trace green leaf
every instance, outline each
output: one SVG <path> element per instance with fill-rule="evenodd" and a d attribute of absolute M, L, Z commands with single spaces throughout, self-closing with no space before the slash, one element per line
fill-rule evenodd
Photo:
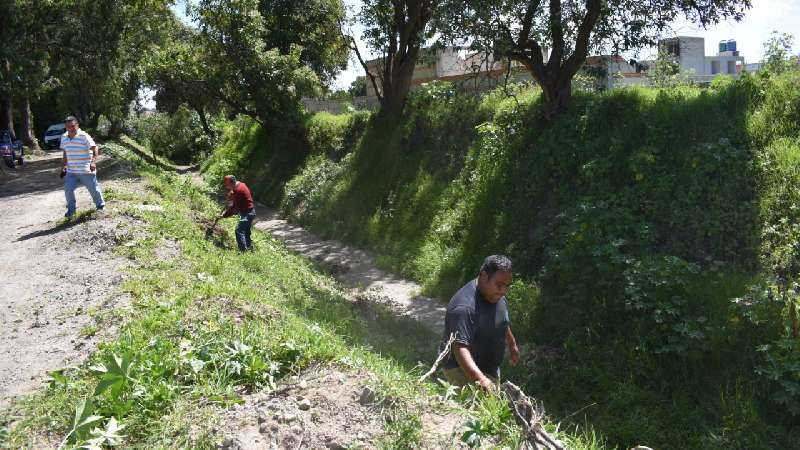
<path fill-rule="evenodd" d="M 48 372 L 48 376 L 50 377 L 49 384 L 52 388 L 56 385 L 60 385 L 65 386 L 68 384 L 68 378 L 64 374 L 65 369 L 63 368 L 52 371 Z"/>
<path fill-rule="evenodd" d="M 70 430 L 65 439 L 65 442 L 74 443 L 78 440 L 82 440 L 86 435 L 91 426 L 103 420 L 103 416 L 93 415 L 94 409 L 94 404 L 91 399 L 85 399 L 76 405 L 75 414 L 70 427 Z"/>

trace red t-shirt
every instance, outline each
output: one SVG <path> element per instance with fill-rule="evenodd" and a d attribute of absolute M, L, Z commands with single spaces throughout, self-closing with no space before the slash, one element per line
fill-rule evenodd
<path fill-rule="evenodd" d="M 238 180 L 233 190 L 228 192 L 226 202 L 227 209 L 223 217 L 228 217 L 238 212 L 241 216 L 247 213 L 254 208 L 255 204 L 250 190 L 246 184 Z"/>

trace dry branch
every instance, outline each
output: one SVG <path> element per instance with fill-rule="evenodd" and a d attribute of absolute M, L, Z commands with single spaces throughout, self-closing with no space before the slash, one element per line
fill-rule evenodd
<path fill-rule="evenodd" d="M 515 417 L 520 425 L 522 427 L 529 442 L 535 450 L 565 450 L 563 444 L 548 434 L 544 429 L 541 422 L 544 416 L 544 410 L 542 406 L 535 401 L 531 401 L 519 387 L 507 381 L 502 384 L 501 388 L 510 401 Z"/>
<path fill-rule="evenodd" d="M 435 361 L 430 370 L 419 378 L 418 383 L 423 381 L 436 371 L 439 364 L 443 361 L 445 357 L 450 351 L 451 346 L 455 339 L 455 333 L 451 333 L 451 334 L 444 348 Z"/>

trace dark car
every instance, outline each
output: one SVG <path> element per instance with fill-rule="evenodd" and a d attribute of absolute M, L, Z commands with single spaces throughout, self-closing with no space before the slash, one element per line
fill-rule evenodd
<path fill-rule="evenodd" d="M 15 167 L 15 163 L 18 165 L 22 165 L 24 161 L 23 148 L 21 141 L 12 139 L 11 133 L 7 129 L 0 132 L 0 155 L 8 167 L 13 168 Z"/>

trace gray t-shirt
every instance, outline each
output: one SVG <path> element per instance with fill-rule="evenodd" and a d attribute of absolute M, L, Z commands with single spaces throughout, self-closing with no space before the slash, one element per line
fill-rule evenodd
<path fill-rule="evenodd" d="M 478 368 L 485 374 L 495 378 L 499 378 L 499 367 L 503 360 L 505 349 L 505 337 L 509 322 L 507 303 L 505 297 L 493 304 L 486 300 L 477 288 L 475 280 L 470 280 L 453 296 L 448 305 L 445 318 L 445 328 L 443 336 L 443 346 L 447 341 L 452 333 L 456 333 L 455 341 L 469 346 L 470 352 Z M 454 368 L 459 366 L 452 350 L 444 365 L 445 368 Z"/>

